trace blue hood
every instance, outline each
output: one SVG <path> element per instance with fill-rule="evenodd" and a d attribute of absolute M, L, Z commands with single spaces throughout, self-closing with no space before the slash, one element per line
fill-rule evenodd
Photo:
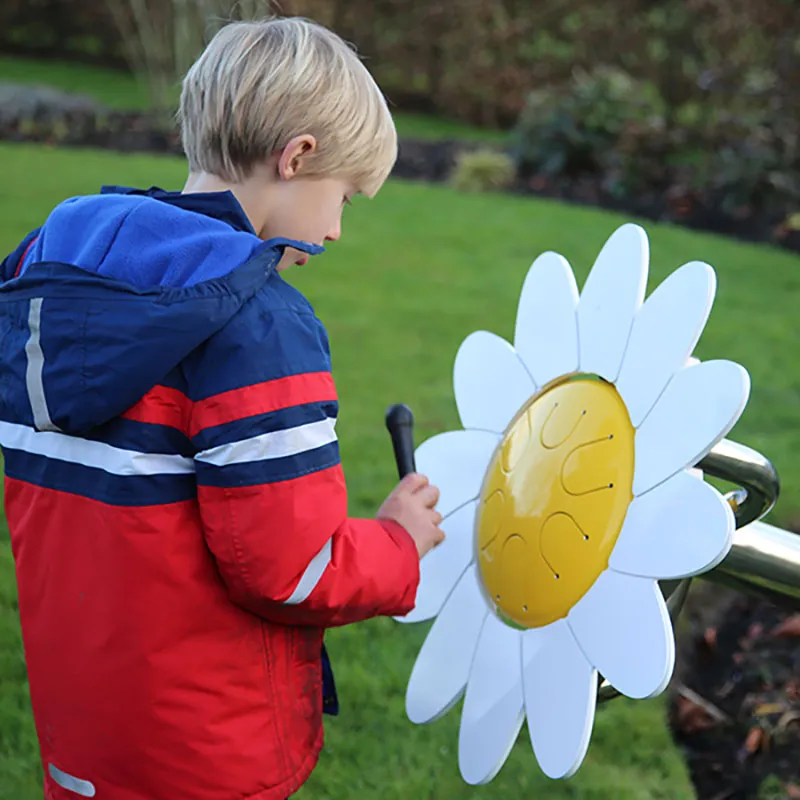
<path fill-rule="evenodd" d="M 184 358 L 230 321 L 243 305 L 269 282 L 285 285 L 275 270 L 286 245 L 317 255 L 322 247 L 283 238 L 261 242 L 231 192 L 181 195 L 156 189 L 142 190 L 107 187 L 98 195 L 74 197 L 56 207 L 41 228 L 35 230 L 3 263 L 0 290 L 0 417 L 5 421 L 43 427 L 34 410 L 36 389 L 45 396 L 51 426 L 68 433 L 83 433 L 121 414 L 176 368 Z"/>

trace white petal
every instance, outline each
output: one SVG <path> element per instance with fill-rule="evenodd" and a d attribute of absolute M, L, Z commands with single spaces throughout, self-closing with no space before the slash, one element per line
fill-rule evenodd
<path fill-rule="evenodd" d="M 652 408 L 673 375 L 686 364 L 705 326 L 712 307 L 716 286 L 715 270 L 703 262 L 691 262 L 682 266 L 661 283 L 645 302 L 634 320 L 629 343 L 616 385 L 626 405 L 633 425 L 638 427 Z"/>
<path fill-rule="evenodd" d="M 673 672 L 675 660 L 675 641 L 670 619 L 662 593 L 653 579 L 628 576 L 607 569 L 568 614 L 568 623 L 581 648 L 589 660 L 605 679 L 621 693 L 631 698 L 642 699 L 657 696 L 667 687 Z"/>
<path fill-rule="evenodd" d="M 544 773 L 552 779 L 570 778 L 581 765 L 589 746 L 594 718 L 598 686 L 598 675 L 580 649 L 566 621 L 560 620 L 546 627 L 527 631 L 523 635 L 522 653 L 525 706 L 528 728 L 535 756 Z"/>
<path fill-rule="evenodd" d="M 476 567 L 469 567 L 448 599 L 441 613 L 434 622 L 418 655 L 410 677 L 406 695 L 406 709 L 409 719 L 416 724 L 432 722 L 447 713 L 460 698 L 466 685 L 478 638 L 488 611 L 488 606 L 481 592 Z"/>
<path fill-rule="evenodd" d="M 568 262 L 562 256 L 548 251 L 536 259 L 529 270 L 523 285 L 518 306 L 514 342 L 514 346 L 538 387 L 563 374 L 574 372 L 578 365 L 578 346 L 576 312 L 578 301 L 578 291 L 573 272 Z"/>
<path fill-rule="evenodd" d="M 483 331 L 478 331 L 468 336 L 462 344 L 456 357 L 454 371 L 454 390 L 456 403 L 462 424 L 465 429 L 476 429 L 502 433 L 514 416 L 535 391 L 536 387 L 523 363 L 512 346 L 499 336 Z"/>
<path fill-rule="evenodd" d="M 416 470 L 429 478 L 430 482 L 440 489 L 440 498 L 436 508 L 444 516 L 479 496 L 485 473 L 501 437 L 497 434 L 481 431 L 449 431 L 435 436 L 422 443 L 415 453 Z"/>
<path fill-rule="evenodd" d="M 505 762 L 516 740 L 524 720 L 521 662 L 521 632 L 504 624 L 491 613 L 487 618 L 479 639 L 468 683 L 462 714 L 459 738 L 459 765 L 462 776 L 467 783 L 472 785 L 488 783 L 495 777 Z"/>
<path fill-rule="evenodd" d="M 444 520 L 441 527 L 446 537 L 443 543 L 426 554 L 420 562 L 420 580 L 414 609 L 404 617 L 395 617 L 396 621 L 409 623 L 425 621 L 434 617 L 440 612 L 448 596 L 465 570 L 472 561 L 474 553 L 474 527 L 477 502 L 472 502 L 460 508 Z"/>
<path fill-rule="evenodd" d="M 701 574 L 714 568 L 727 556 L 732 544 L 735 522 L 731 507 L 714 487 L 687 471 L 681 471 L 657 487 L 633 500 L 609 560 L 609 567 L 620 572 L 658 579 L 677 579 Z"/>
<path fill-rule="evenodd" d="M 746 406 L 750 389 L 749 375 L 743 367 L 730 361 L 707 361 L 700 364 L 683 368 L 673 377 L 660 398 L 635 435 L 635 469 L 633 485 L 634 496 L 640 495 L 687 467 L 695 465 L 718 442 L 731 430 Z"/>
<path fill-rule="evenodd" d="M 634 317 L 642 304 L 647 280 L 649 251 L 646 233 L 637 225 L 628 223 L 617 229 L 604 244 L 591 270 L 581 293 L 577 311 L 580 352 L 579 365 L 581 372 L 599 375 L 609 381 L 616 381 L 628 342 Z"/>

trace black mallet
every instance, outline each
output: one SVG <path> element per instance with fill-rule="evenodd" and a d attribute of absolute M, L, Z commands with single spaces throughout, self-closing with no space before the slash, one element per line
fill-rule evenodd
<path fill-rule="evenodd" d="M 413 414 L 410 408 L 403 404 L 396 404 L 387 409 L 385 421 L 391 437 L 400 480 L 408 474 L 416 471 L 414 452 L 413 430 L 414 420 Z"/>

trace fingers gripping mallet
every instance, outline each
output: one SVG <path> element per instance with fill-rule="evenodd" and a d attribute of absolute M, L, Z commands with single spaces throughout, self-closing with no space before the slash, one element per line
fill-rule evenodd
<path fill-rule="evenodd" d="M 414 452 L 413 430 L 414 418 L 411 409 L 403 404 L 395 404 L 388 409 L 386 415 L 386 425 L 391 437 L 400 480 L 408 474 L 416 471 Z"/>

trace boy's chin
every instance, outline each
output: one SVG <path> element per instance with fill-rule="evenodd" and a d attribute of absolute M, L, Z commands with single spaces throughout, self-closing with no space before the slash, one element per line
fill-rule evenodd
<path fill-rule="evenodd" d="M 276 268 L 278 272 L 282 272 L 295 265 L 300 266 L 305 265 L 309 259 L 309 255 L 301 251 L 291 248 L 287 248 Z"/>

